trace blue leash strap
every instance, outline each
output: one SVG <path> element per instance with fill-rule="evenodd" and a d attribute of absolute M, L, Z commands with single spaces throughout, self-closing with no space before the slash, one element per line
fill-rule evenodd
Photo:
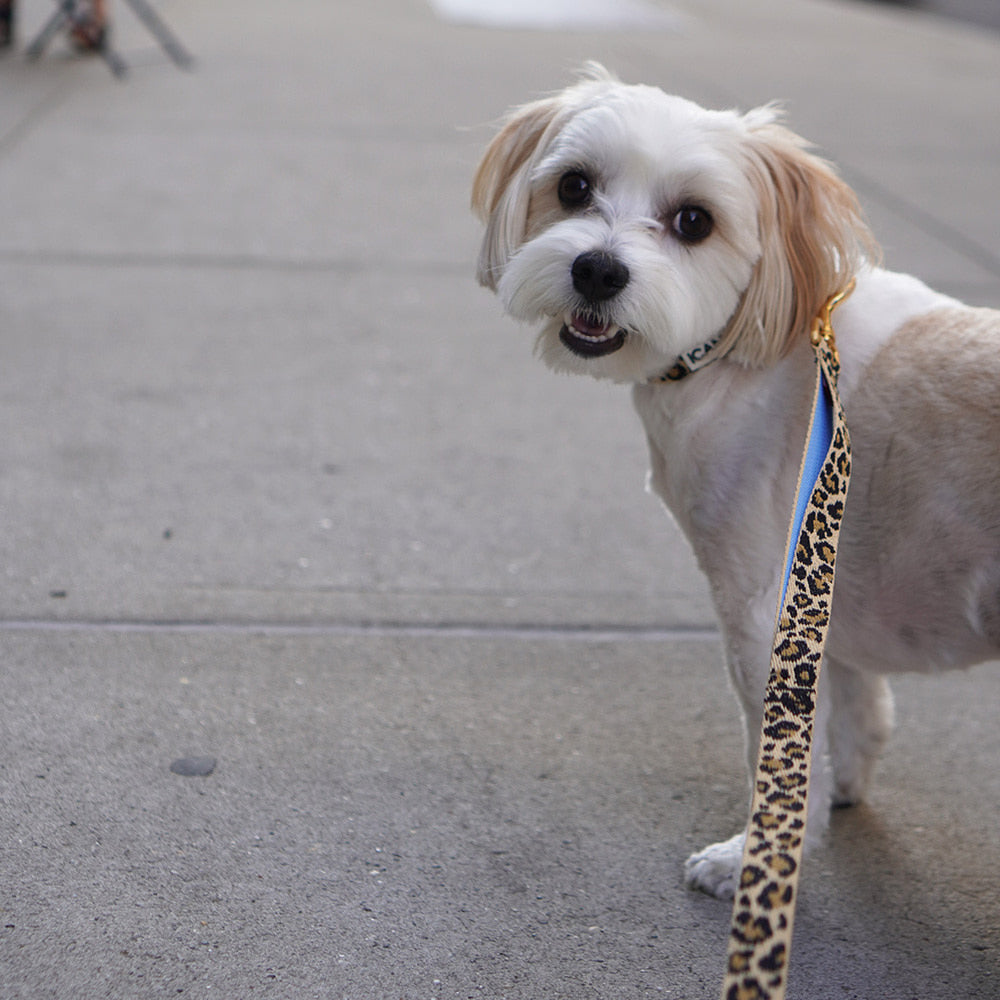
<path fill-rule="evenodd" d="M 794 511 L 790 528 L 779 608 L 784 606 L 791 572 L 806 510 L 815 485 L 824 465 L 833 435 L 833 402 L 826 378 L 821 368 L 816 387 L 808 438 L 803 458 Z"/>

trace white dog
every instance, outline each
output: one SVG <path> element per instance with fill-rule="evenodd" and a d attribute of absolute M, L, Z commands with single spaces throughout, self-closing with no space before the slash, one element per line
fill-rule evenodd
<path fill-rule="evenodd" d="M 651 87 L 624 85 L 594 65 L 585 79 L 557 95 L 514 110 L 482 159 L 474 182 L 473 205 L 487 225 L 477 273 L 515 319 L 543 323 L 537 351 L 552 368 L 631 383 L 651 453 L 650 484 L 682 527 L 710 583 L 725 642 L 729 673 L 744 712 L 749 766 L 754 767 L 788 525 L 810 405 L 814 368 L 807 330 L 826 299 L 857 278 L 856 292 L 833 315 L 842 368 L 839 387 L 853 441 L 853 477 L 842 534 L 816 730 L 807 840 L 814 843 L 827 826 L 830 806 L 860 799 L 893 723 L 886 672 L 963 667 L 1000 652 L 1000 313 L 966 307 L 909 277 L 877 268 L 878 253 L 851 190 L 765 107 L 743 114 L 710 111 Z M 715 895 L 731 896 L 738 878 L 744 833 L 695 854 L 687 863 L 687 883 Z"/>

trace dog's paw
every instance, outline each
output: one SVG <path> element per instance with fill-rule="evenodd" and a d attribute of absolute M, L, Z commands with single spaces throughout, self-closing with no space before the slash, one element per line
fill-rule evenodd
<path fill-rule="evenodd" d="M 742 832 L 726 841 L 710 845 L 703 850 L 691 856 L 685 863 L 685 883 L 690 888 L 699 890 L 721 899 L 733 899 L 740 876 L 745 838 L 746 833 Z"/>

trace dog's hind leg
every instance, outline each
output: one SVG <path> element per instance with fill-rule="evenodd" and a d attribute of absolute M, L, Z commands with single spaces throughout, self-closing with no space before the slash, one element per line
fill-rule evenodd
<path fill-rule="evenodd" d="M 833 776 L 833 805 L 840 807 L 852 805 L 862 800 L 867 789 L 874 768 L 893 727 L 893 701 L 888 682 L 882 675 L 864 673 L 844 666 L 828 657 L 824 667 L 828 681 L 826 689 L 831 702 L 828 729 L 828 749 Z"/>

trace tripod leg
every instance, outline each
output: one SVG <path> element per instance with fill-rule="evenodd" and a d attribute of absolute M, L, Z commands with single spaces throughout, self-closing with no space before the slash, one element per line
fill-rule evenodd
<path fill-rule="evenodd" d="M 167 25 L 146 0 L 126 0 L 138 17 L 156 38 L 162 47 L 176 64 L 181 67 L 187 68 L 193 65 L 194 59 L 186 50 Z"/>
<path fill-rule="evenodd" d="M 97 49 L 97 53 L 105 62 L 115 77 L 121 79 L 127 74 L 128 69 L 127 64 L 121 56 L 105 42 L 100 45 Z"/>
<path fill-rule="evenodd" d="M 55 12 L 26 50 L 26 54 L 29 59 L 38 59 L 52 38 L 72 17 L 74 5 L 74 0 L 61 0 Z"/>
<path fill-rule="evenodd" d="M 89 4 L 77 5 L 75 3 L 70 14 L 72 41 L 79 51 L 98 55 L 106 64 L 115 77 L 121 79 L 126 75 L 128 68 L 126 62 L 109 44 L 107 25 L 104 19 L 104 9 L 95 4 L 92 10 Z"/>

